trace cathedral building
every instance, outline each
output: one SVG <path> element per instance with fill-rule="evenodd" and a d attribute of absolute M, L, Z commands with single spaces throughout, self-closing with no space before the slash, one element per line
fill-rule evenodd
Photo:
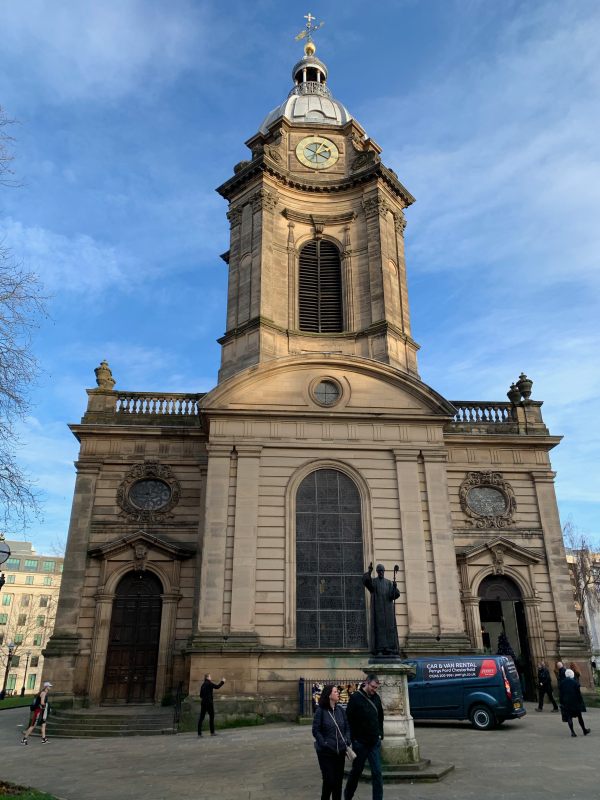
<path fill-rule="evenodd" d="M 359 677 L 369 653 L 368 604 L 361 578 L 370 561 L 396 570 L 400 596 L 395 607 L 401 650 L 408 655 L 496 652 L 498 635 L 504 630 L 530 687 L 538 659 L 580 661 L 585 676 L 586 647 L 578 629 L 565 557 L 549 453 L 561 440 L 545 427 L 539 401 L 530 399 L 532 383 L 523 373 L 502 402 L 448 400 L 421 380 L 411 328 L 404 244 L 405 212 L 415 199 L 381 158 L 381 149 L 330 91 L 327 66 L 317 56 L 309 34 L 304 56 L 292 69 L 292 90 L 247 142 L 249 156 L 217 190 L 228 203 L 231 248 L 222 256 L 230 277 L 218 383 L 208 394 L 143 393 L 118 389 L 106 361 L 96 369 L 97 387 L 88 391 L 88 407 L 80 423 L 70 426 L 81 447 L 55 632 L 46 650 L 46 668 L 55 692 L 88 704 L 159 702 L 179 684 L 195 695 L 205 672 L 228 677 L 222 693 L 295 709 L 299 677 Z"/>

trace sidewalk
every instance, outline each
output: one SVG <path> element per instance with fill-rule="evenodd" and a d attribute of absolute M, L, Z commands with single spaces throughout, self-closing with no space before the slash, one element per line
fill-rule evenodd
<path fill-rule="evenodd" d="M 315 800 L 320 794 L 320 777 L 309 726 L 279 725 L 223 730 L 217 737 L 203 736 L 201 740 L 193 733 L 165 736 L 78 740 L 51 739 L 45 746 L 34 736 L 27 747 L 20 745 L 20 729 L 28 713 L 20 708 L 0 713 L 0 778 L 49 792 L 65 800 L 229 800 Z M 475 732 L 468 723 L 420 723 L 415 727 L 422 755 L 436 762 L 454 762 L 455 770 L 439 783 L 386 785 L 385 800 L 478 800 L 489 795 L 494 800 L 568 800 L 590 800 L 599 797 L 600 709 L 591 709 L 584 717 L 593 734 L 572 739 L 559 714 L 535 713 L 531 704 L 525 719 L 508 723 L 491 732 Z M 356 800 L 371 800 L 370 785 L 359 784 Z"/>

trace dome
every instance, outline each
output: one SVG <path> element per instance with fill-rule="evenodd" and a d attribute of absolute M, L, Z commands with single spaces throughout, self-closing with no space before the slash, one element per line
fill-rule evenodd
<path fill-rule="evenodd" d="M 326 84 L 328 72 L 326 65 L 314 55 L 314 46 L 311 41 L 305 48 L 305 56 L 293 66 L 292 76 L 295 83 L 286 100 L 270 112 L 260 125 L 259 133 L 266 134 L 273 123 L 282 117 L 295 124 L 304 124 L 309 123 L 342 126 L 352 119 L 347 109 L 333 97 Z"/>

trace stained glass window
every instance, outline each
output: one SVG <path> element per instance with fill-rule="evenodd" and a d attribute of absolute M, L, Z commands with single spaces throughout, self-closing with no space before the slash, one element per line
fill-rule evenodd
<path fill-rule="evenodd" d="M 353 481 L 343 473 L 333 469 L 319 469 L 307 476 L 299 486 L 296 498 L 296 594 L 297 646 L 301 648 L 312 647 L 322 649 L 342 648 L 362 649 L 367 647 L 365 594 L 361 579 L 364 570 L 361 505 L 359 493 Z"/>

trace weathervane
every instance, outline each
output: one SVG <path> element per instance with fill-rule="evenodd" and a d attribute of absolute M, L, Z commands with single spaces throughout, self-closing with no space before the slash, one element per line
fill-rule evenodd
<path fill-rule="evenodd" d="M 303 17 L 307 20 L 306 29 L 300 32 L 295 38 L 297 40 L 307 39 L 307 43 L 312 43 L 312 34 L 323 26 L 325 22 L 321 22 L 317 25 L 313 25 L 313 21 L 317 19 L 310 12 Z"/>

